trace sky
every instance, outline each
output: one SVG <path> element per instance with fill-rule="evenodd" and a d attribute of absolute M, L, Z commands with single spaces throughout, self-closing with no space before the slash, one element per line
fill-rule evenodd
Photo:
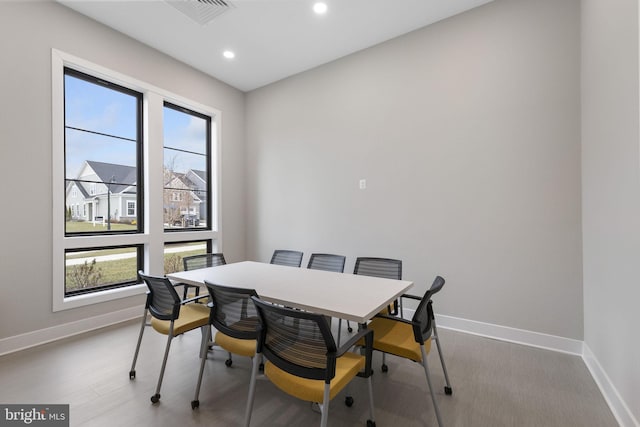
<path fill-rule="evenodd" d="M 136 166 L 136 97 L 123 93 L 65 74 L 65 114 L 66 138 L 65 145 L 66 167 L 66 178 L 71 179 L 77 178 L 84 161 L 88 160 L 132 166 Z M 189 169 L 206 170 L 205 156 L 177 151 L 172 148 L 206 154 L 206 121 L 202 118 L 164 107 L 164 147 L 165 165 L 171 164 L 175 172 L 185 172 Z M 99 135 L 67 128 L 78 128 L 115 136 L 120 138 Z"/>

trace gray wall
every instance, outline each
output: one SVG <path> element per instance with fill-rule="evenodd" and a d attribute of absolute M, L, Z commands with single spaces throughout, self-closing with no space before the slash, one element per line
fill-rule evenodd
<path fill-rule="evenodd" d="M 266 261 L 277 247 L 348 255 L 347 270 L 351 270 L 356 256 L 381 256 L 403 259 L 406 277 L 417 282 L 416 292 L 423 292 L 437 273 L 447 278 L 447 285 L 438 300 L 438 313 L 580 340 L 583 336 L 580 169 L 579 1 L 500 0 L 310 71 L 247 94 L 247 249 L 249 258 Z M 357 188 L 360 178 L 367 179 L 367 190 Z"/>
<path fill-rule="evenodd" d="M 640 204 L 639 89 L 638 2 L 633 0 L 582 0 L 582 141 L 584 295 L 585 317 L 585 344 L 592 352 L 637 420 L 640 420 L 640 342 L 638 338 L 638 304 L 640 300 Z"/>
<path fill-rule="evenodd" d="M 0 222 L 2 226 L 0 252 L 1 289 L 0 318 L 0 339 L 126 308 L 142 305 L 142 297 L 124 299 L 74 310 L 52 313 L 52 210 L 51 181 L 52 172 L 51 83 L 51 48 L 58 49 L 222 111 L 222 227 L 225 233 L 224 248 L 226 258 L 232 262 L 245 258 L 244 195 L 244 94 L 127 37 L 53 2 L 0 2 L 0 53 L 2 57 L 0 71 L 0 91 L 2 98 L 0 105 L 0 151 L 2 184 L 0 188 Z"/>

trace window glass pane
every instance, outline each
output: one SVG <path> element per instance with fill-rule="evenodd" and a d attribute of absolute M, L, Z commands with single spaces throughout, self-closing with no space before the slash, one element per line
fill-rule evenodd
<path fill-rule="evenodd" d="M 164 126 L 164 223 L 166 229 L 211 228 L 207 220 L 209 216 L 209 157 L 210 135 L 209 131 L 211 118 L 165 103 L 163 118 Z"/>
<path fill-rule="evenodd" d="M 139 130 L 141 94 L 70 70 L 65 71 L 65 185 L 66 215 L 65 230 L 67 234 L 80 233 L 89 234 L 107 232 L 112 233 L 141 231 L 139 210 L 128 208 L 131 202 L 139 204 L 142 195 L 138 195 L 139 157 L 141 143 Z"/>
<path fill-rule="evenodd" d="M 77 251 L 65 251 L 65 296 L 92 292 L 96 290 L 124 286 L 135 283 L 137 279 L 139 246 L 130 246 L 106 249 L 97 249 Z"/>
<path fill-rule="evenodd" d="M 201 241 L 199 242 L 173 243 L 169 244 L 165 244 L 164 251 L 164 273 L 167 274 L 185 270 L 183 268 L 183 263 L 182 259 L 187 256 L 202 254 L 207 253 L 207 241 Z"/>

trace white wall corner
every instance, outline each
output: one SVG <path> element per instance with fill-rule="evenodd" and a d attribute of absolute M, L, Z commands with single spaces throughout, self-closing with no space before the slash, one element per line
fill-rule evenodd
<path fill-rule="evenodd" d="M 105 327 L 133 319 L 141 316 L 142 312 L 141 307 L 132 307 L 127 309 L 68 323 L 63 324 L 18 335 L 0 339 L 0 356 L 40 345 Z"/>
<path fill-rule="evenodd" d="M 614 385 L 587 344 L 583 344 L 583 352 L 582 357 L 586 365 L 604 397 L 613 414 L 621 427 L 640 427 L 640 424 L 618 392 Z"/>

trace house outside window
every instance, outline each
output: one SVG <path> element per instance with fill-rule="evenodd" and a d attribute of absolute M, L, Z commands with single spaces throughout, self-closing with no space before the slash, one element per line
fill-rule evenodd
<path fill-rule="evenodd" d="M 135 217 L 136 215 L 136 202 L 134 201 L 127 201 L 127 216 L 130 217 Z"/>

